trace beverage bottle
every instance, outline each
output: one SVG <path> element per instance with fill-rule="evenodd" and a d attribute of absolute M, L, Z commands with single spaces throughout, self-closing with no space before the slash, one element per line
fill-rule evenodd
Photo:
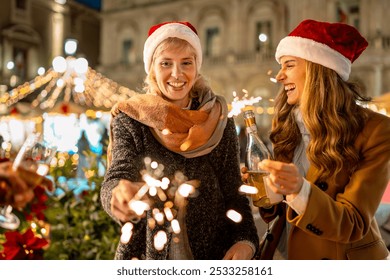
<path fill-rule="evenodd" d="M 265 159 L 272 159 L 272 155 L 265 144 L 260 138 L 257 133 L 257 128 L 255 119 L 255 115 L 253 110 L 246 110 L 244 113 L 244 118 L 247 134 L 247 142 L 246 151 L 245 164 L 248 170 L 249 176 L 248 181 L 250 185 L 255 186 L 258 192 L 252 196 L 253 205 L 259 207 L 269 207 L 282 201 L 284 196 L 275 193 L 270 190 L 268 191 L 265 184 L 266 182 L 264 177 L 268 176 L 269 172 L 262 170 L 259 166 L 260 162 Z"/>

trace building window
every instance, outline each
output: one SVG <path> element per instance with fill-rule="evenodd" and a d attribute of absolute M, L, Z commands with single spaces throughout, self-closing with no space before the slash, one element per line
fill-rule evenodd
<path fill-rule="evenodd" d="M 14 69 L 14 73 L 21 81 L 25 81 L 27 77 L 27 51 L 26 49 L 18 48 L 19 47 L 14 47 L 13 54 L 15 67 Z"/>
<path fill-rule="evenodd" d="M 22 10 L 26 10 L 27 8 L 26 0 L 16 0 L 16 8 Z"/>
<path fill-rule="evenodd" d="M 133 41 L 131 39 L 127 39 L 123 41 L 122 48 L 122 62 L 125 64 L 131 64 L 135 63 L 135 55 L 134 45 Z"/>
<path fill-rule="evenodd" d="M 214 28 L 210 28 L 206 29 L 206 43 L 205 56 L 210 57 L 215 57 L 220 55 L 221 49 L 220 31 L 218 27 L 212 27 Z"/>
<path fill-rule="evenodd" d="M 356 28 L 359 29 L 360 23 L 360 5 L 358 1 L 352 0 L 346 0 L 342 1 L 338 1 L 336 6 L 337 20 L 338 22 L 345 23 L 351 25 L 352 25 Z"/>
<path fill-rule="evenodd" d="M 266 52 L 270 50 L 271 46 L 270 42 L 272 42 L 272 35 L 271 22 L 269 21 L 261 21 L 256 23 L 256 25 L 255 32 L 256 30 L 255 36 L 256 40 L 255 41 L 255 47 L 256 51 L 261 52 Z"/>

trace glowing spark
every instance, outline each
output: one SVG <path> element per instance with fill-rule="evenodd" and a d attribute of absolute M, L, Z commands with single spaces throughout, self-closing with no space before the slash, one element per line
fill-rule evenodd
<path fill-rule="evenodd" d="M 149 157 L 145 157 L 144 160 L 144 162 L 146 166 L 150 166 L 151 162 L 151 158 Z"/>
<path fill-rule="evenodd" d="M 159 225 L 163 224 L 164 220 L 164 214 L 160 212 L 159 212 L 155 214 L 154 217 L 154 218 L 158 224 L 161 224 Z"/>
<path fill-rule="evenodd" d="M 183 196 L 183 197 L 187 197 L 192 193 L 194 192 L 194 187 L 192 185 L 185 183 L 184 183 L 180 185 L 178 190 L 179 194 Z"/>
<path fill-rule="evenodd" d="M 248 98 L 248 91 L 244 89 L 241 91 L 245 94 L 242 98 L 238 97 L 236 92 L 234 90 L 233 94 L 234 98 L 232 103 L 230 112 L 228 113 L 228 117 L 238 116 L 246 106 L 250 106 L 262 100 L 262 97 L 252 97 Z"/>
<path fill-rule="evenodd" d="M 166 217 L 168 221 L 172 221 L 174 217 L 173 218 L 173 214 L 170 208 L 169 207 L 165 207 L 164 209 L 165 217 Z"/>
<path fill-rule="evenodd" d="M 231 209 L 229 210 L 228 210 L 226 214 L 228 218 L 237 223 L 241 222 L 242 220 L 242 215 L 236 211 Z"/>
<path fill-rule="evenodd" d="M 145 184 L 145 185 L 142 186 L 138 191 L 134 197 L 134 200 L 138 200 L 142 198 L 148 191 L 149 190 L 149 186 Z"/>
<path fill-rule="evenodd" d="M 168 189 L 170 182 L 170 181 L 167 177 L 163 177 L 165 178 L 162 178 L 161 183 L 162 181 L 161 188 L 164 190 Z"/>
<path fill-rule="evenodd" d="M 173 232 L 177 234 L 180 233 L 181 229 L 180 228 L 179 222 L 175 219 L 171 221 L 171 224 Z"/>
<path fill-rule="evenodd" d="M 167 242 L 167 236 L 165 232 L 161 230 L 157 232 L 157 233 L 154 237 L 154 246 L 156 250 L 162 250 Z"/>
<path fill-rule="evenodd" d="M 172 208 L 174 205 L 172 201 L 169 201 L 165 203 L 164 206 L 168 208 Z"/>
<path fill-rule="evenodd" d="M 256 194 L 258 193 L 258 189 L 255 187 L 247 185 L 241 185 L 239 189 L 240 192 L 247 194 Z"/>
<path fill-rule="evenodd" d="M 147 219 L 147 226 L 153 230 L 157 224 L 161 226 L 166 222 L 170 222 L 170 228 L 163 229 L 156 234 L 154 238 L 154 245 L 157 250 L 162 250 L 167 242 L 167 232 L 180 233 L 180 225 L 176 217 L 178 210 L 186 205 L 186 198 L 195 192 L 199 182 L 195 180 L 188 181 L 182 172 L 175 172 L 173 179 L 163 177 L 164 166 L 154 161 L 147 156 L 144 160 L 146 170 L 141 171 L 142 178 L 145 183 L 138 191 L 132 200 L 128 204 L 129 208 L 137 214 L 136 219 L 130 221 L 136 224 L 141 218 L 145 211 L 151 210 L 152 216 Z M 128 230 L 122 229 L 121 242 L 129 242 L 132 234 L 132 230 Z M 163 207 L 160 206 L 163 202 Z"/>
<path fill-rule="evenodd" d="M 155 225 L 156 227 L 156 222 L 154 218 L 149 218 L 147 222 L 148 222 L 148 226 L 150 229 L 154 229 Z"/>
<path fill-rule="evenodd" d="M 124 224 L 121 229 L 121 234 L 122 232 L 120 239 L 121 243 L 126 244 L 130 241 L 132 234 L 133 224 L 129 222 L 128 222 Z"/>
<path fill-rule="evenodd" d="M 157 194 L 157 190 L 155 186 L 151 186 L 149 189 L 149 193 L 151 196 L 155 196 Z"/>
<path fill-rule="evenodd" d="M 130 209 L 134 211 L 137 215 L 141 216 L 144 212 L 145 211 L 149 209 L 149 205 L 146 202 L 138 200 L 131 200 L 128 204 Z"/>
<path fill-rule="evenodd" d="M 163 190 L 160 188 L 157 189 L 157 194 L 160 200 L 162 201 L 166 201 L 167 199 L 167 197 Z"/>
<path fill-rule="evenodd" d="M 147 173 L 142 176 L 143 179 L 149 187 L 153 186 L 156 187 L 161 186 L 161 181 L 158 180 L 154 178 L 150 175 Z"/>

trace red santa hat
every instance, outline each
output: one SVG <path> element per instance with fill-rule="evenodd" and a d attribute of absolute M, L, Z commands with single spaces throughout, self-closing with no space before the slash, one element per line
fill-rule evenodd
<path fill-rule="evenodd" d="M 337 72 L 344 81 L 348 80 L 350 73 L 352 64 L 368 46 L 367 42 L 355 28 L 349 25 L 340 23 L 336 23 L 320 22 L 312 20 L 304 20 L 286 37 L 282 39 L 277 47 L 275 55 L 276 60 L 280 63 L 280 58 L 285 55 L 296 56 L 332 69 Z"/>
<path fill-rule="evenodd" d="M 148 73 L 151 65 L 153 55 L 157 47 L 161 42 L 170 37 L 176 37 L 186 41 L 195 49 L 196 55 L 196 62 L 198 71 L 199 71 L 202 63 L 202 53 L 201 44 L 197 32 L 195 28 L 191 23 L 187 22 L 165 22 L 153 26 L 149 29 L 148 36 L 147 40 L 145 42 L 143 55 L 145 71 Z"/>

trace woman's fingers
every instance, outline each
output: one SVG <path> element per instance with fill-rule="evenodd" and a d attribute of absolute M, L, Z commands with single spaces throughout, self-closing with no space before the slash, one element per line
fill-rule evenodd
<path fill-rule="evenodd" d="M 285 195 L 296 193 L 300 191 L 303 182 L 303 178 L 299 173 L 298 169 L 295 164 L 289 163 L 290 164 L 277 161 L 265 160 L 260 163 L 260 167 L 266 171 L 270 172 L 269 179 L 269 184 L 273 191 Z"/>
<path fill-rule="evenodd" d="M 111 204 L 111 208 L 112 214 L 120 220 L 124 222 L 131 221 L 138 221 L 140 216 L 144 216 L 141 214 L 137 215 L 136 209 L 131 209 L 128 203 L 135 200 L 145 202 L 140 206 L 145 208 L 142 208 L 140 212 L 143 213 L 143 210 L 148 208 L 144 206 L 149 204 L 149 202 L 147 198 L 142 197 L 138 198 L 138 193 L 139 191 L 145 183 L 141 182 L 132 182 L 125 180 L 120 180 L 117 186 L 113 189 L 112 193 Z"/>

